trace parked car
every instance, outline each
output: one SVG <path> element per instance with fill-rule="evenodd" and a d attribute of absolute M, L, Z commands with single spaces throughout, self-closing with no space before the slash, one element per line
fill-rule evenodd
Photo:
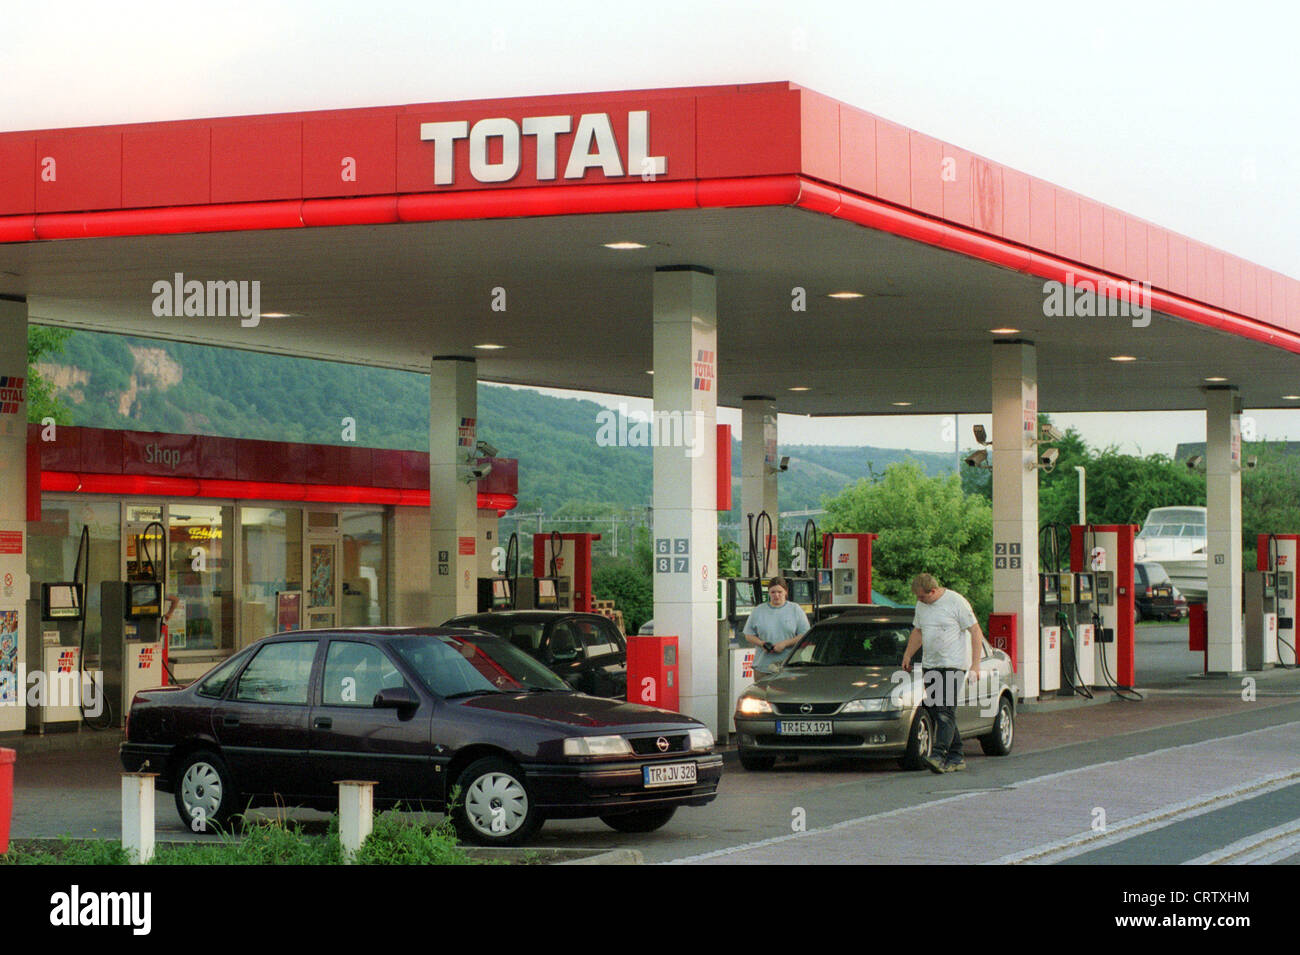
<path fill-rule="evenodd" d="M 276 634 L 238 653 L 186 688 L 167 687 L 136 694 L 119 754 L 125 770 L 157 772 L 159 789 L 173 793 L 181 820 L 197 830 L 223 826 L 249 805 L 284 804 L 328 809 L 337 806 L 335 780 L 376 780 L 376 805 L 448 810 L 463 837 L 487 845 L 517 845 L 549 818 L 598 817 L 619 832 L 649 832 L 666 824 L 679 806 L 704 805 L 715 798 L 722 762 L 708 728 L 690 717 L 644 706 L 581 695 L 512 644 L 486 633 L 439 628 L 346 628 Z"/>
<path fill-rule="evenodd" d="M 769 770 L 780 756 L 898 756 L 904 769 L 919 769 L 931 751 L 935 728 L 930 712 L 922 706 L 923 689 L 919 671 L 902 671 L 900 665 L 912 627 L 912 609 L 875 608 L 848 611 L 813 625 L 777 672 L 760 679 L 739 697 L 735 717 L 741 765 L 748 770 Z M 985 754 L 1006 756 L 1013 746 L 1016 704 L 1022 689 L 1007 654 L 984 642 L 981 668 L 985 676 L 966 685 L 969 690 L 957 707 L 958 726 L 964 740 L 978 738 Z"/>
<path fill-rule="evenodd" d="M 592 695 L 626 699 L 626 640 L 611 619 L 597 614 L 562 611 L 519 610 L 463 615 L 447 621 L 443 626 L 479 629 L 499 636 L 530 655 L 579 691 Z"/>
<path fill-rule="evenodd" d="M 1163 566 L 1157 562 L 1147 561 L 1134 563 L 1135 572 L 1134 589 L 1135 623 L 1145 619 L 1179 619 L 1182 614 L 1176 600 L 1174 584 Z"/>

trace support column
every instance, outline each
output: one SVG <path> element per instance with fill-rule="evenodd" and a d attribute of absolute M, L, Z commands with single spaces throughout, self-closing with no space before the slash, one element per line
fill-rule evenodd
<path fill-rule="evenodd" d="M 679 636 L 679 697 L 681 710 L 718 732 L 716 592 L 717 519 L 716 474 L 716 293 L 713 272 L 695 265 L 657 269 L 653 280 L 654 425 L 653 489 L 655 562 L 654 585 L 655 632 Z"/>
<path fill-rule="evenodd" d="M 26 727 L 26 709 L 22 704 L 26 689 L 20 678 L 24 664 L 40 665 L 25 659 L 26 627 L 26 601 L 29 595 L 26 538 L 27 500 L 27 417 L 26 396 L 28 323 L 26 302 L 3 299 L 0 303 L 0 732 L 23 731 Z"/>
<path fill-rule="evenodd" d="M 430 378 L 430 579 L 430 623 L 439 624 L 456 615 L 477 611 L 477 479 L 472 475 L 477 439 L 477 370 L 474 358 L 443 356 L 432 359 Z"/>
<path fill-rule="evenodd" d="M 1036 698 L 1040 691 L 1040 659 L 1038 607 L 1038 493 L 1037 450 L 1032 441 L 1037 435 L 1037 413 L 1036 348 L 1031 342 L 994 342 L 992 368 L 993 558 L 994 611 L 1018 615 L 1017 671 L 1023 680 L 1025 698 Z"/>
<path fill-rule="evenodd" d="M 741 438 L 742 450 L 741 522 L 742 556 L 742 574 L 747 573 L 749 540 L 747 518 L 752 514 L 756 520 L 760 512 L 767 511 L 772 521 L 771 539 L 766 544 L 769 555 L 768 566 L 772 575 L 778 573 L 777 540 L 779 532 L 778 487 L 776 470 L 778 445 L 777 410 L 775 398 L 757 395 L 743 397 Z M 764 542 L 758 539 L 759 566 L 762 567 Z"/>
<path fill-rule="evenodd" d="M 1242 541 L 1240 397 L 1234 387 L 1207 388 L 1206 407 L 1207 536 L 1207 596 L 1208 670 L 1212 672 L 1241 672 L 1245 663 L 1242 627 Z"/>

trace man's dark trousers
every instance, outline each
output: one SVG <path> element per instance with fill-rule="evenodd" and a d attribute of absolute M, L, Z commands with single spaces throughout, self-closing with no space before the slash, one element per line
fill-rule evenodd
<path fill-rule="evenodd" d="M 965 670 L 953 668 L 925 669 L 923 676 L 923 685 L 925 693 L 925 705 L 930 711 L 934 721 L 935 737 L 931 752 L 933 758 L 942 763 L 958 763 L 963 761 L 963 744 L 957 724 L 956 708 L 965 682 Z"/>

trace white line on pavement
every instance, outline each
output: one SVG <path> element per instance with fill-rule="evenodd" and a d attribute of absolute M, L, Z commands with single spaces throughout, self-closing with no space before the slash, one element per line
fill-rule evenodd
<path fill-rule="evenodd" d="M 1300 850 L 1300 819 L 1292 821 L 1246 837 L 1220 849 L 1202 855 L 1181 864 L 1188 865 L 1242 864 L 1266 864 L 1277 859 L 1288 857 Z"/>

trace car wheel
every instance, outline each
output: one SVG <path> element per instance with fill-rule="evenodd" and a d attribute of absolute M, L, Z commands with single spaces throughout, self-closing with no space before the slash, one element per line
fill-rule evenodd
<path fill-rule="evenodd" d="M 1134 624 L 1135 626 L 1141 622 L 1143 618 L 1142 613 L 1139 607 L 1135 605 L 1134 614 Z"/>
<path fill-rule="evenodd" d="M 906 753 L 899 762 L 903 769 L 917 770 L 926 768 L 923 761 L 931 754 L 934 738 L 934 727 L 931 715 L 925 708 L 918 708 L 909 735 Z"/>
<path fill-rule="evenodd" d="M 1012 748 L 1014 737 L 1014 712 L 1012 704 L 1008 696 L 1004 693 L 999 699 L 998 712 L 992 730 L 980 739 L 981 746 L 985 755 L 998 756 L 1007 756 Z"/>
<path fill-rule="evenodd" d="M 517 846 L 539 828 L 543 821 L 537 809 L 522 772 L 512 763 L 501 758 L 489 757 L 474 761 L 458 777 L 459 796 L 452 810 L 452 818 L 458 832 L 463 838 L 481 845 L 496 846 Z"/>
<path fill-rule="evenodd" d="M 626 833 L 646 833 L 660 829 L 672 819 L 677 807 L 671 806 L 661 808 L 649 809 L 628 813 L 600 816 L 601 821 L 614 830 Z"/>
<path fill-rule="evenodd" d="M 176 807 L 183 823 L 194 832 L 208 832 L 225 828 L 236 814 L 235 808 L 240 798 L 228 769 L 219 756 L 207 750 L 199 750 L 187 755 L 177 770 L 173 785 Z"/>
<path fill-rule="evenodd" d="M 764 771 L 772 769 L 776 762 L 776 756 L 767 756 L 753 755 L 741 750 L 739 753 L 740 762 L 743 768 L 749 771 Z"/>

